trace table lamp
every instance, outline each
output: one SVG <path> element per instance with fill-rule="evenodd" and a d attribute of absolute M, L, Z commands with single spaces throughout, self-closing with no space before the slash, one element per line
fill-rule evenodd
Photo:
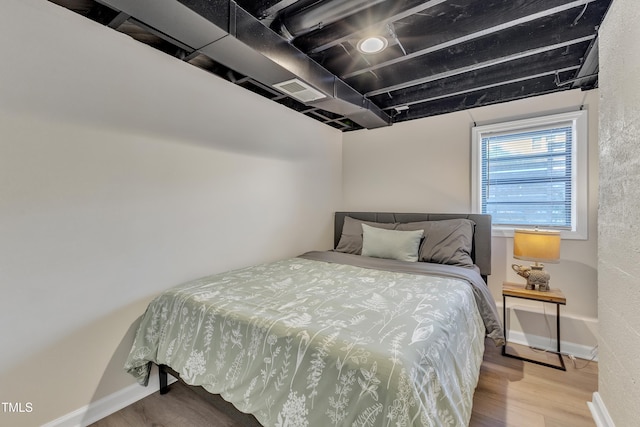
<path fill-rule="evenodd" d="M 526 289 L 535 290 L 537 284 L 539 291 L 549 291 L 549 284 L 550 274 L 544 270 L 544 265 L 539 262 L 554 263 L 558 263 L 560 256 L 560 231 L 537 230 L 529 230 L 515 229 L 514 236 L 513 256 L 517 259 L 536 262 L 530 267 L 516 264 L 512 264 L 512 269 L 519 275 L 527 279 Z"/>

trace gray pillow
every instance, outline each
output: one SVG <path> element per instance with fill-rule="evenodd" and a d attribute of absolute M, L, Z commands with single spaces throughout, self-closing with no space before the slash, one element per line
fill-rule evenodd
<path fill-rule="evenodd" d="M 451 220 L 427 221 L 398 224 L 396 230 L 423 230 L 425 238 L 420 248 L 419 255 L 419 261 L 453 265 L 467 267 L 473 267 L 473 261 L 471 256 L 475 224 L 472 220 L 464 219 L 449 219 Z"/>
<path fill-rule="evenodd" d="M 380 223 L 368 221 L 364 221 L 345 216 L 343 226 L 341 237 L 334 251 L 360 255 L 362 250 L 362 236 L 363 232 L 362 228 L 362 224 L 366 224 L 378 228 L 390 230 L 394 229 L 396 225 L 395 223 Z"/>
<path fill-rule="evenodd" d="M 421 240 L 423 236 L 423 230 L 405 231 L 390 230 L 386 229 L 372 227 L 362 223 L 363 235 L 363 239 L 362 256 L 390 259 L 413 262 L 418 261 L 418 253 Z"/>

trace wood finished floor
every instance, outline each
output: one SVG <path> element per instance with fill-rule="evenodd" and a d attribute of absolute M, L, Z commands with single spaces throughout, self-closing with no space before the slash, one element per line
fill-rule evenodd
<path fill-rule="evenodd" d="M 575 369 L 573 362 L 565 358 L 567 368 L 566 372 L 502 356 L 500 350 L 487 340 L 484 359 L 481 369 L 479 382 L 475 394 L 470 427 L 595 427 L 586 403 L 597 389 L 598 363 L 577 359 Z M 165 427 L 256 427 L 260 426 L 252 416 L 240 413 L 218 396 L 211 395 L 200 388 L 190 388 L 178 382 L 172 385 L 169 393 L 162 396 L 157 392 L 93 424 L 92 427 L 133 427 L 142 426 Z M 554 364 L 558 362 L 557 355 L 536 352 L 514 345 L 511 351 L 529 357 L 540 358 Z"/>

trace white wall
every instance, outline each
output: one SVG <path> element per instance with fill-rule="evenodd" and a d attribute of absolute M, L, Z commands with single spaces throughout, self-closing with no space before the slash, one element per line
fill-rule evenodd
<path fill-rule="evenodd" d="M 588 356 L 597 342 L 597 221 L 598 163 L 597 146 L 598 92 L 574 90 L 396 124 L 388 128 L 345 133 L 343 139 L 343 191 L 346 210 L 372 210 L 434 212 L 471 212 L 471 131 L 474 120 L 478 125 L 578 109 L 583 103 L 589 114 L 589 235 L 588 241 L 566 240 L 562 242 L 561 263 L 545 266 L 552 276 L 552 287 L 561 288 L 567 298 L 567 306 L 562 308 L 562 337 L 566 351 Z M 543 310 L 540 304 L 510 299 L 507 304 L 515 310 L 510 316 L 515 336 L 535 344 L 549 344 L 549 330 L 542 316 Z M 492 274 L 489 279 L 489 285 L 496 300 L 502 305 L 501 285 L 504 280 L 524 283 L 509 267 L 517 261 L 512 256 L 512 238 L 494 237 L 492 241 Z M 549 316 L 551 335 L 555 340 L 555 316 Z M 555 306 L 548 306 L 546 312 L 555 314 Z"/>
<path fill-rule="evenodd" d="M 637 24 L 640 19 L 640 5 L 635 0 L 615 0 L 600 31 L 600 162 L 599 259 L 598 270 L 600 334 L 599 393 L 615 425 L 621 427 L 638 425 L 640 417 L 640 326 L 640 228 L 640 81 L 637 76 L 640 72 L 640 29 Z"/>
<path fill-rule="evenodd" d="M 329 248 L 332 243 L 332 214 L 341 204 L 341 133 L 331 128 L 260 97 L 44 0 L 3 0 L 0 7 L 0 131 L 0 402 L 32 403 L 32 412 L 12 414 L 0 409 L 0 425 L 31 426 L 45 423 L 125 388 L 134 382 L 122 369 L 137 320 L 152 297 L 165 288 L 207 274 L 294 255 L 308 250 Z"/>

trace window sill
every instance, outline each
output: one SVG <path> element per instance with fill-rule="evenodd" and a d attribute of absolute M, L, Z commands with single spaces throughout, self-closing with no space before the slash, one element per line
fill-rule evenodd
<path fill-rule="evenodd" d="M 536 227 L 528 226 L 507 227 L 505 226 L 495 226 L 495 224 L 492 228 L 492 236 L 495 237 L 513 238 L 514 229 L 533 229 Z M 587 230 L 576 230 L 578 231 L 561 230 L 561 239 L 568 240 L 588 240 L 588 234 Z M 542 226 L 541 229 L 545 229 Z"/>

